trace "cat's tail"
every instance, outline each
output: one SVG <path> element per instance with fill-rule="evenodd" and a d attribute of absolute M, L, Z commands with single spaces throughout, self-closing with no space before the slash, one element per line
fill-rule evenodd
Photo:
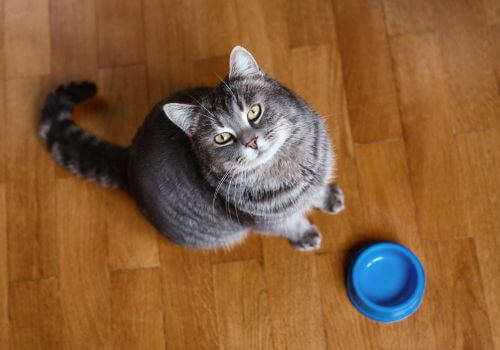
<path fill-rule="evenodd" d="M 58 163 L 74 174 L 88 180 L 97 182 L 105 187 L 120 187 L 126 190 L 126 171 L 129 149 L 125 147 L 115 145 L 100 139 L 77 126 L 72 119 L 72 113 L 75 105 L 95 96 L 97 89 L 96 84 L 89 82 L 73 83 L 66 86 L 61 86 L 49 95 L 42 110 L 42 116 L 39 126 L 39 134 L 51 155 Z"/>

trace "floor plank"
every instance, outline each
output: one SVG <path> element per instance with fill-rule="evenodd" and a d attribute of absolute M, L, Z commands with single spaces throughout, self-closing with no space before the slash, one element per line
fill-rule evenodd
<path fill-rule="evenodd" d="M 401 126 L 390 53 L 386 33 L 383 9 L 379 0 L 359 0 L 351 1 L 333 0 L 338 41 L 342 62 L 343 77 L 345 86 L 353 138 L 357 142 L 368 142 L 401 136 Z"/>
<path fill-rule="evenodd" d="M 266 13 L 267 7 L 259 1 L 254 1 L 236 0 L 236 8 L 239 20 L 243 23 L 245 22 L 247 18 L 252 18 L 253 24 L 251 25 L 239 25 L 239 44 L 249 50 L 256 59 L 259 65 L 264 71 L 273 73 L 274 66 L 273 61 L 273 52 L 275 48 L 272 44 L 272 35 L 269 24 L 266 20 Z M 228 60 L 226 64 L 228 65 Z"/>
<path fill-rule="evenodd" d="M 0 149 L 5 150 L 7 146 L 6 135 L 7 137 L 6 131 L 6 127 L 7 119 L 6 115 L 5 96 L 5 82 L 2 80 L 0 80 Z M 0 151 L 0 184 L 5 183 L 6 179 L 7 160 L 7 156 L 5 151 Z"/>
<path fill-rule="evenodd" d="M 122 1 L 118 0 L 104 0 L 96 2 L 97 18 L 98 48 L 99 67 L 105 67 L 126 65 L 142 63 L 145 61 L 145 51 L 141 0 Z"/>
<path fill-rule="evenodd" d="M 291 45 L 291 39 L 293 35 L 290 29 L 291 2 L 286 0 L 277 0 L 270 2 L 266 0 L 258 0 L 257 3 L 263 8 L 263 12 L 266 28 L 266 39 L 265 44 L 269 43 L 270 47 L 272 48 L 271 53 L 272 69 L 269 69 L 266 62 L 262 63 L 265 70 L 281 83 L 286 86 L 293 86 L 291 64 L 289 57 Z M 243 42 L 248 37 L 247 29 L 241 28 L 241 38 Z M 262 38 L 254 40 L 252 44 L 260 42 Z M 259 55 L 259 61 L 262 61 L 261 55 Z M 241 16 L 245 15 L 240 12 Z"/>
<path fill-rule="evenodd" d="M 6 70 L 6 77 L 11 78 L 26 77 L 47 74 L 51 73 L 50 49 L 51 45 L 50 38 L 49 11 L 49 0 L 4 0 L 4 12 L 5 16 L 4 23 L 4 47 Z"/>
<path fill-rule="evenodd" d="M 362 315 L 356 311 L 349 301 L 345 287 L 344 279 L 345 271 L 347 267 L 347 258 L 348 254 L 344 252 L 319 254 L 316 258 L 318 273 L 318 278 L 321 295 L 322 306 L 327 345 L 329 349 L 369 349 L 368 337 L 364 336 L 351 336 L 354 334 L 364 334 L 363 326 L 364 320 Z"/>
<path fill-rule="evenodd" d="M 108 238 L 109 263 L 112 270 L 125 269 L 132 269 L 159 266 L 158 233 L 154 228 L 141 214 L 137 207 L 128 194 L 118 191 L 111 191 L 106 199 L 106 211 L 110 214 L 106 217 Z"/>
<path fill-rule="evenodd" d="M 244 241 L 237 244 L 229 249 L 224 248 L 216 249 L 210 252 L 209 256 L 212 262 L 213 263 L 230 262 L 240 260 L 246 260 L 255 259 L 259 261 L 263 261 L 262 246 L 262 239 L 264 239 L 261 235 L 253 232 L 250 232 L 244 240 Z"/>
<path fill-rule="evenodd" d="M 363 206 L 364 216 L 363 223 L 366 237 L 358 236 L 352 238 L 351 247 L 358 247 L 371 241 L 388 240 L 398 242 L 407 246 L 419 256 L 425 266 L 427 262 L 423 255 L 417 227 L 404 145 L 401 139 L 381 142 L 356 145 L 356 156 L 358 167 L 359 190 L 362 203 L 371 203 Z M 432 326 L 429 316 L 431 306 L 427 299 L 416 315 L 407 320 L 389 325 L 369 321 L 357 313 L 348 300 L 343 277 L 347 268 L 348 260 L 355 252 L 351 250 L 333 254 L 322 254 L 317 257 L 318 271 L 328 343 L 331 348 L 404 349 L 436 348 Z M 340 333 L 336 324 L 347 325 L 340 332 L 353 329 L 364 336 L 352 339 L 354 337 L 345 337 Z M 408 343 L 406 339 L 420 339 L 419 343 Z"/>
<path fill-rule="evenodd" d="M 105 102 L 104 107 L 94 113 L 85 115 L 78 119 L 81 125 L 91 130 L 105 139 L 117 144 L 125 146 L 129 145 L 136 131 L 149 111 L 148 101 L 146 68 L 141 65 L 123 67 L 100 69 L 98 82 L 99 88 L 99 99 Z M 158 237 L 157 231 L 146 220 L 139 211 L 129 195 L 120 191 L 107 191 L 106 196 L 106 201 L 109 262 L 111 269 L 121 269 L 138 268 L 159 266 Z"/>
<path fill-rule="evenodd" d="M 430 318 L 433 322 L 437 345 L 437 349 L 493 349 L 492 336 L 488 314 L 488 307 L 486 303 L 480 278 L 480 272 L 473 239 L 463 239 L 438 242 L 425 242 L 424 251 L 428 262 L 426 266 L 427 280 L 427 287 L 426 298 L 432 302 L 432 312 Z"/>
<path fill-rule="evenodd" d="M 391 47 L 394 58 L 407 154 L 419 230 L 422 238 L 435 240 L 448 239 L 467 236 L 464 227 L 463 189 L 460 176 L 458 158 L 453 133 L 453 125 L 451 121 L 445 76 L 440 54 L 439 43 L 435 35 L 431 33 L 425 33 L 391 38 Z"/>
<path fill-rule="evenodd" d="M 498 199 L 497 190 L 500 186 L 500 133 L 498 129 L 492 129 L 487 131 L 467 134 L 457 135 L 457 142 L 463 174 L 466 181 L 464 185 L 468 190 L 466 194 L 466 203 L 468 203 L 467 216 L 468 230 L 475 236 L 475 244 L 489 315 L 496 347 L 500 347 L 500 296 L 498 292 L 500 288 L 500 258 L 498 254 L 500 247 L 500 203 Z"/>
<path fill-rule="evenodd" d="M 434 30 L 435 24 L 435 13 L 434 2 L 431 0 L 422 0 L 418 1 L 406 0 L 383 0 L 384 10 L 386 20 L 387 32 L 389 36 L 420 33 Z"/>
<path fill-rule="evenodd" d="M 158 269 L 140 269 L 142 270 L 124 271 L 113 272 L 111 276 L 112 329 L 113 345 L 113 349 L 165 349 L 160 272 Z"/>
<path fill-rule="evenodd" d="M 344 277 L 348 262 L 354 252 L 344 252 L 321 254 L 316 257 L 318 269 L 318 277 L 321 293 L 323 313 L 328 346 L 331 349 L 428 349 L 439 349 L 436 345 L 432 322 L 430 318 L 431 303 L 427 297 L 419 310 L 409 318 L 403 321 L 390 324 L 371 321 L 360 314 L 349 301 L 345 288 Z M 409 341 L 409 339 L 418 339 L 418 342 Z"/>
<path fill-rule="evenodd" d="M 208 0 L 199 0 L 191 8 L 190 18 L 192 22 L 191 34 L 194 46 L 192 59 L 196 60 L 210 58 L 210 57 L 227 55 L 238 42 L 239 38 L 239 29 L 238 16 L 236 6 L 236 2 L 232 0 L 220 0 L 215 2 Z M 216 18 L 224 18 L 224 21 L 217 21 Z"/>
<path fill-rule="evenodd" d="M 0 36 L 0 149 L 5 149 L 5 141 L 6 137 L 5 130 L 6 117 L 5 114 L 5 69 L 4 34 L 5 30 L 3 30 Z M 0 151 L 0 183 L 4 183 L 6 174 L 6 156 L 4 152 Z M 4 29 L 4 0 L 0 0 L 0 28 Z"/>
<path fill-rule="evenodd" d="M 246 260 L 213 265 L 213 272 L 218 329 L 221 349 L 272 349 L 272 340 L 267 291 L 262 268 L 257 260 Z"/>
<path fill-rule="evenodd" d="M 193 39 L 191 31 L 190 21 L 192 12 L 191 3 L 183 0 L 175 0 L 168 3 L 162 0 L 143 0 L 145 32 L 145 43 L 147 55 L 149 98 L 149 104 L 153 105 L 175 91 L 194 85 L 199 81 L 194 80 L 192 63 L 193 57 Z M 173 12 L 176 16 L 170 16 Z"/>
<path fill-rule="evenodd" d="M 64 340 L 62 336 L 62 313 L 59 301 L 58 281 L 54 278 L 50 278 L 45 280 L 12 282 L 10 286 L 10 317 L 11 349 L 25 349 L 30 350 L 41 349 L 64 349 Z"/>
<path fill-rule="evenodd" d="M 38 109 L 47 90 L 45 80 L 37 78 L 26 78 L 7 81 L 6 88 L 6 122 L 6 134 L 12 136 L 7 138 L 5 144 L 7 163 L 6 189 L 7 211 L 7 228 L 9 243 L 9 270 L 10 280 L 15 280 L 48 277 L 56 275 L 58 270 L 57 263 L 57 249 L 56 236 L 54 228 L 57 221 L 54 174 L 54 163 L 40 141 L 36 133 L 35 126 L 39 116 Z"/>
<path fill-rule="evenodd" d="M 111 191 L 106 197 L 106 212 L 109 214 L 106 216 L 108 239 L 108 246 L 109 262 L 111 270 L 124 269 L 132 269 L 150 267 L 156 267 L 160 265 L 158 243 L 158 239 L 162 239 L 158 234 L 154 227 L 146 220 L 128 194 L 121 191 Z"/>
<path fill-rule="evenodd" d="M 499 204 L 500 94 L 500 4 L 498 0 L 354 0 L 350 1 L 226 0 L 103 0 L 0 0 L 0 243 L 0 348 L 63 348 L 101 349 L 122 348 L 198 349 L 245 348 L 467 349 L 500 347 L 499 270 L 500 229 Z M 55 85 L 88 78 L 99 85 L 98 97 L 76 108 L 75 122 L 111 141 L 127 146 L 150 107 L 174 91 L 192 86 L 217 84 L 227 72 L 230 49 L 238 43 L 249 49 L 263 69 L 309 102 L 325 120 L 338 156 L 335 181 L 344 189 L 347 209 L 334 217 L 315 210 L 310 217 L 323 233 L 322 248 L 316 253 L 296 253 L 285 239 L 250 234 L 245 241 L 229 250 L 195 251 L 174 246 L 149 224 L 126 193 L 83 182 L 56 165 L 37 139 L 36 126 L 42 101 Z M 368 321 L 352 307 L 345 292 L 345 270 L 349 257 L 361 243 L 386 238 L 404 243 L 419 255 L 427 272 L 427 288 L 421 308 L 407 320 L 390 325 Z"/>
<path fill-rule="evenodd" d="M 401 139 L 368 144 L 356 145 L 356 157 L 358 168 L 359 189 L 363 208 L 364 230 L 370 234 L 370 238 L 374 240 L 390 240 L 399 242 L 420 253 L 420 241 L 415 214 L 415 207 L 413 202 L 412 193 L 404 143 Z"/>
<path fill-rule="evenodd" d="M 193 73 L 196 78 L 198 86 L 215 86 L 220 83 L 221 79 L 227 76 L 229 71 L 229 52 L 227 55 L 212 57 L 212 58 L 197 60 L 193 62 Z"/>
<path fill-rule="evenodd" d="M 264 253 L 264 267 L 268 290 L 268 298 L 271 311 L 272 330 L 275 349 L 326 349 L 319 288 L 315 262 L 313 254 L 294 251 L 285 238 L 268 238 L 263 241 Z"/>
<path fill-rule="evenodd" d="M 455 132 L 465 132 L 500 126 L 500 101 L 497 82 L 494 72 L 494 64 L 492 60 L 492 43 L 490 43 L 487 22 L 483 5 L 480 1 L 454 0 L 435 2 L 436 10 L 437 29 L 439 34 L 443 64 L 447 75 L 446 80 L 450 90 L 450 102 L 449 106 Z"/>
<path fill-rule="evenodd" d="M 6 72 L 5 65 L 5 15 L 5 2 L 4 0 L 0 0 L 0 28 L 2 28 L 2 32 L 0 36 L 0 81 L 4 81 L 6 77 L 5 76 Z"/>
<path fill-rule="evenodd" d="M 59 285 L 64 321 L 64 339 L 69 348 L 102 349 L 111 349 L 110 327 L 111 323 L 110 296 L 110 280 L 108 266 L 106 240 L 106 220 L 100 214 L 106 212 L 104 198 L 105 192 L 95 184 L 84 183 L 79 178 L 57 179 L 57 201 L 59 217 L 57 224 L 59 263 L 60 268 Z M 78 201 L 73 200 L 78 197 Z"/>
<path fill-rule="evenodd" d="M 95 114 L 91 116 L 83 116 L 79 122 L 82 126 L 88 126 L 94 133 L 111 142 L 124 146 L 130 145 L 134 136 L 150 109 L 148 102 L 147 73 L 144 65 L 129 65 L 131 66 L 99 69 L 98 76 L 98 81 L 99 93 L 98 98 L 104 101 L 104 108 L 97 110 Z"/>
<path fill-rule="evenodd" d="M 291 48 L 303 46 L 311 46 L 329 44 L 332 39 L 332 29 L 334 26 L 334 19 L 331 2 L 327 1 L 314 0 L 310 1 L 292 1 L 290 18 L 288 27 L 291 32 L 290 39 Z"/>
<path fill-rule="evenodd" d="M 185 249 L 178 247 L 164 239 L 160 243 L 160 251 L 162 271 L 165 323 L 165 334 L 167 349 L 217 349 L 219 345 L 217 328 L 212 269 L 210 253 L 206 251 Z"/>
<path fill-rule="evenodd" d="M 95 77 L 97 68 L 96 15 L 96 10 L 94 1 L 86 0 L 76 2 L 72 0 L 50 1 L 51 57 L 51 68 L 53 78 L 58 83 L 62 83 L 66 80 L 89 80 Z"/>
<path fill-rule="evenodd" d="M 0 185 L 0 349 L 9 349 L 9 324 L 8 307 L 9 303 L 8 296 L 8 265 L 7 242 L 7 229 L 6 206 L 6 194 L 5 185 Z"/>

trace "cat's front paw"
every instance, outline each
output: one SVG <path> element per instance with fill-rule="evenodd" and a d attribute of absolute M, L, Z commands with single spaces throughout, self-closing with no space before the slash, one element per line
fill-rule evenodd
<path fill-rule="evenodd" d="M 343 192 L 340 187 L 331 183 L 328 187 L 328 193 L 324 204 L 322 209 L 328 213 L 335 214 L 339 213 L 345 209 L 345 201 Z"/>
<path fill-rule="evenodd" d="M 297 240 L 290 240 L 290 242 L 296 250 L 303 251 L 307 251 L 317 249 L 321 246 L 321 236 L 319 232 L 314 228 L 309 229 L 302 237 Z"/>

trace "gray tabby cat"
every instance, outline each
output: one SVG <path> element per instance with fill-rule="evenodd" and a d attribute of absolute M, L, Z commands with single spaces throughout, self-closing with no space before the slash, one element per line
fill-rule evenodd
<path fill-rule="evenodd" d="M 96 95 L 96 86 L 90 82 L 74 83 L 59 88 L 49 96 L 43 109 L 39 132 L 46 146 L 57 162 L 75 174 L 106 186 L 122 187 L 133 196 L 142 212 L 162 234 L 180 245 L 203 248 L 230 246 L 244 239 L 250 229 L 286 237 L 298 250 L 308 250 L 320 247 L 321 235 L 304 215 L 313 207 L 335 214 L 344 208 L 344 197 L 339 187 L 329 183 L 335 159 L 323 120 L 302 100 L 261 70 L 250 53 L 238 45 L 231 51 L 229 76 L 214 88 L 197 88 L 179 92 L 157 104 L 146 118 L 130 146 L 126 148 L 110 144 L 79 128 L 71 119 L 75 105 Z"/>

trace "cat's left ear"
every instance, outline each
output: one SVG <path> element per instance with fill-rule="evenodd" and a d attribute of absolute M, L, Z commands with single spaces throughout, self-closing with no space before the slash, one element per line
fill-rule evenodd
<path fill-rule="evenodd" d="M 168 103 L 163 106 L 163 110 L 168 118 L 176 125 L 185 132 L 188 136 L 192 135 L 191 127 L 193 124 L 198 107 L 193 105 L 188 104 L 174 103 Z"/>
<path fill-rule="evenodd" d="M 232 78 L 238 76 L 244 76 L 261 73 L 261 71 L 257 63 L 251 53 L 244 48 L 240 46 L 235 46 L 232 50 L 230 57 L 229 72 L 229 77 Z"/>

